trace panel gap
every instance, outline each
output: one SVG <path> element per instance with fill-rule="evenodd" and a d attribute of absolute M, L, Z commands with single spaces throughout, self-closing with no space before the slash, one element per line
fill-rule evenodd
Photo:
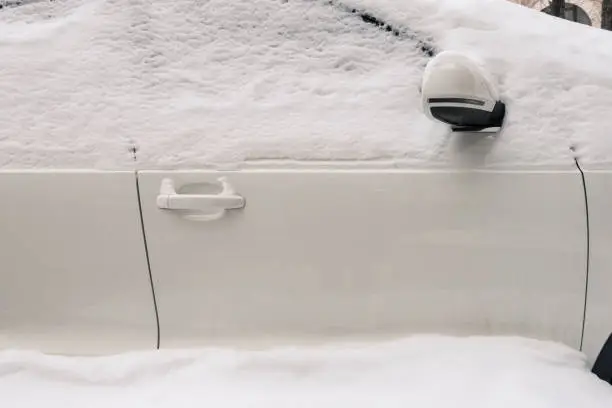
<path fill-rule="evenodd" d="M 584 300 L 582 322 L 580 342 L 580 351 L 583 350 L 586 322 L 588 299 L 589 280 L 590 268 L 590 226 L 589 207 L 586 180 L 585 174 L 577 158 L 575 156 L 574 161 L 576 166 L 580 174 L 582 185 L 585 209 L 586 223 L 586 249 L 587 253 L 586 258 L 585 279 Z"/>
<path fill-rule="evenodd" d="M 139 174 L 136 170 L 135 175 L 136 188 L 139 213 L 141 229 L 143 238 L 144 247 L 149 278 L 153 301 L 155 317 L 157 329 L 156 349 L 160 349 L 161 332 L 160 325 L 159 314 L 154 282 L 152 274 L 150 258 L 145 227 L 143 214 L 142 207 L 142 202 L 139 183 Z"/>

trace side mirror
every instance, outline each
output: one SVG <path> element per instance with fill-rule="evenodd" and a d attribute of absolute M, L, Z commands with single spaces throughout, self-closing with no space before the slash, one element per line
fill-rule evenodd
<path fill-rule="evenodd" d="M 498 132 L 502 128 L 506 112 L 505 104 L 499 99 L 499 93 L 488 73 L 474 61 L 460 53 L 446 51 L 440 53 L 428 62 L 424 72 L 421 87 L 423 108 L 426 115 L 432 119 L 450 125 L 452 132 Z"/>

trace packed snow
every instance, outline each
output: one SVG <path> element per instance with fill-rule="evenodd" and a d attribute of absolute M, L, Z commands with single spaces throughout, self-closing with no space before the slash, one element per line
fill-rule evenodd
<path fill-rule="evenodd" d="M 580 353 L 558 344 L 518 338 L 462 338 L 421 336 L 390 342 L 301 347 L 254 351 L 221 349 L 143 352 L 101 357 L 67 357 L 43 355 L 35 352 L 7 351 L 0 353 L 0 405 L 6 407 L 32 408 L 45 407 L 135 408 L 176 407 L 299 407 L 336 408 L 340 407 L 499 408 L 609 408 L 612 403 L 612 388 L 589 372 Z"/>
<path fill-rule="evenodd" d="M 0 10 L 0 168 L 161 168 L 226 167 L 280 163 L 351 162 L 415 167 L 452 165 L 470 151 L 476 151 L 479 166 L 565 166 L 572 163 L 572 146 L 585 163 L 599 164 L 612 162 L 612 148 L 607 140 L 612 118 L 607 109 L 612 97 L 612 33 L 560 20 L 502 0 L 213 0 L 124 1 L 120 0 L 56 0 Z M 408 35 L 397 36 L 366 22 L 346 9 L 354 7 L 388 22 L 402 32 L 412 32 L 438 49 L 462 51 L 482 62 L 499 81 L 501 93 L 509 109 L 506 128 L 498 138 L 486 141 L 449 136 L 444 126 L 429 121 L 421 111 L 418 87 L 428 58 Z"/>

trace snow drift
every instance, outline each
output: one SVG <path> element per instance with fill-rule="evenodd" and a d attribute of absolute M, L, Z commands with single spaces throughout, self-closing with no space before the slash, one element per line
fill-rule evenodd
<path fill-rule="evenodd" d="M 287 348 L 263 351 L 205 350 L 148 352 L 89 358 L 46 356 L 35 352 L 0 352 L 0 405 L 10 407 L 39 407 L 43 400 L 48 407 L 115 407 L 119 408 L 158 407 L 324 407 L 521 408 L 608 408 L 612 402 L 612 388 L 587 371 L 581 354 L 558 344 L 513 338 L 462 338 L 422 336 L 386 343 Z"/>
<path fill-rule="evenodd" d="M 569 166 L 574 148 L 586 164 L 601 165 L 612 162 L 612 151 L 607 134 L 612 122 L 606 103 L 612 101 L 611 33 L 567 22 L 500 0 L 257 0 L 159 1 L 55 0 L 0 11 L 0 166 L 6 168 L 50 167 L 55 168 L 170 168 L 230 166 L 274 162 L 354 161 L 416 167 L 452 165 L 466 147 L 447 135 L 444 127 L 429 121 L 420 110 L 418 87 L 427 58 L 416 40 L 378 28 L 346 9 L 359 9 L 433 44 L 437 49 L 462 51 L 482 61 L 499 81 L 502 95 L 508 106 L 507 127 L 499 138 L 485 148 L 480 166 Z"/>

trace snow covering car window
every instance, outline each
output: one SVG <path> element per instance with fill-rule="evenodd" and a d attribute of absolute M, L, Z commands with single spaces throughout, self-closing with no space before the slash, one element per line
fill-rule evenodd
<path fill-rule="evenodd" d="M 6 165 L 45 138 L 74 151 L 86 151 L 111 135 L 122 135 L 122 143 L 139 145 L 140 160 L 205 164 L 256 159 L 339 159 L 384 158 L 403 153 L 407 122 L 425 131 L 432 125 L 419 113 L 417 96 L 421 72 L 428 59 L 420 40 L 386 30 L 343 7 L 318 1 L 251 0 L 194 2 L 104 1 L 67 0 L 16 7 L 0 15 L 0 58 L 3 62 L 0 90 L 6 91 L 19 82 L 19 92 L 0 101 L 3 114 L 0 124 L 0 164 Z M 7 145 L 6 138 L 18 130 L 21 142 Z M 381 143 L 381 134 L 395 142 Z"/>
<path fill-rule="evenodd" d="M 342 0 L 301 0 L 119 1 L 57 0 L 4 9 L 0 15 L 0 123 L 0 167 L 124 167 L 133 160 L 145 167 L 214 167 L 266 161 L 381 161 L 414 167 L 452 165 L 456 151 L 445 127 L 427 120 L 420 105 L 419 86 L 423 69 L 434 49 L 464 52 L 482 62 L 498 83 L 508 111 L 503 132 L 483 157 L 483 166 L 572 166 L 574 153 L 597 163 L 612 161 L 612 151 L 607 132 L 612 125 L 606 101 L 612 100 L 610 33 L 554 18 L 503 0 Z"/>

